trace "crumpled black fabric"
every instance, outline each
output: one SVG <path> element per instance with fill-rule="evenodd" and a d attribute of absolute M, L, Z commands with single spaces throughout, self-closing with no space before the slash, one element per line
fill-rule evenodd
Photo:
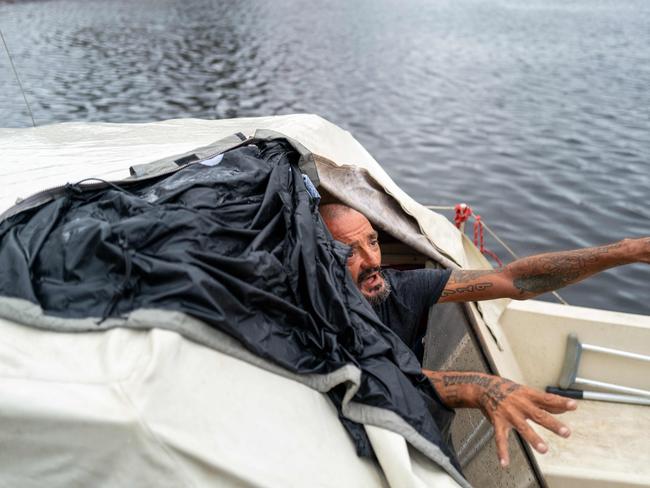
<path fill-rule="evenodd" d="M 22 298 L 41 306 L 48 315 L 70 318 L 123 316 L 138 308 L 156 308 L 184 312 L 238 339 L 249 350 L 298 374 L 329 373 L 351 362 L 362 370 L 362 384 L 353 401 L 394 411 L 428 440 L 440 447 L 458 468 L 450 444 L 449 429 L 452 412 L 443 406 L 410 349 L 379 320 L 346 271 L 347 248 L 333 240 L 319 217 L 315 200 L 309 194 L 296 164 L 298 155 L 284 139 L 242 147 L 226 153 L 218 166 L 190 165 L 163 179 L 128 186 L 87 191 L 71 185 L 66 195 L 36 209 L 20 213 L 0 223 L 0 295 Z M 342 418 L 360 454 L 372 454 L 363 426 Z M 340 411 L 345 387 L 336 387 L 328 394 Z"/>

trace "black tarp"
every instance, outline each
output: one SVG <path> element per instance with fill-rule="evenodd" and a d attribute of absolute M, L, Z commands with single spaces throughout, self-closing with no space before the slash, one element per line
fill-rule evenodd
<path fill-rule="evenodd" d="M 69 318 L 96 317 L 98 322 L 143 308 L 182 311 L 234 337 L 255 354 L 298 374 L 327 374 L 351 363 L 362 370 L 361 386 L 352 400 L 395 412 L 426 439 L 439 446 L 457 467 L 450 445 L 449 428 L 452 412 L 443 406 L 410 349 L 378 319 L 346 271 L 347 248 L 333 240 L 319 217 L 316 201 L 308 190 L 296 163 L 298 156 L 286 141 L 278 140 L 245 146 L 226 153 L 217 165 L 192 164 L 166 177 L 133 184 L 86 190 L 72 184 L 63 195 L 40 207 L 19 213 L 0 223 L 0 295 L 25 299 L 41 306 L 47 315 Z M 362 426 L 341 417 L 361 454 L 372 453 Z M 340 413 L 344 385 L 328 392 Z"/>

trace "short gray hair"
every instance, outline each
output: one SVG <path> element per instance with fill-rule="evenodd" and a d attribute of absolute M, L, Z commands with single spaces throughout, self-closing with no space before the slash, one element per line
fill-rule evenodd
<path fill-rule="evenodd" d="M 350 207 L 342 204 L 336 203 L 329 203 L 331 204 L 322 205 L 319 209 L 320 214 L 325 221 L 337 219 L 337 218 L 354 210 Z"/>

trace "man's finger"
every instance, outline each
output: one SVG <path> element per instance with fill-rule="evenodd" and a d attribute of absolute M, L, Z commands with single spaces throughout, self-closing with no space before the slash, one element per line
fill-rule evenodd
<path fill-rule="evenodd" d="M 532 428 L 524 419 L 518 419 L 513 422 L 513 426 L 520 434 L 534 449 L 543 454 L 547 452 L 548 448 L 546 444 L 543 440 Z"/>
<path fill-rule="evenodd" d="M 531 389 L 533 399 L 538 406 L 551 413 L 556 414 L 560 414 L 577 408 L 577 402 L 573 399 L 562 397 L 562 396 L 549 393 L 545 393 L 540 391 Z"/>
<path fill-rule="evenodd" d="M 495 432 L 495 438 L 497 453 L 501 467 L 506 468 L 509 464 L 508 439 L 509 429 L 506 425 L 501 422 L 495 422 L 494 426 Z"/>
<path fill-rule="evenodd" d="M 546 411 L 533 406 L 533 410 L 527 413 L 527 417 L 531 420 L 560 436 L 564 437 L 568 437 L 571 433 L 569 428 Z"/>

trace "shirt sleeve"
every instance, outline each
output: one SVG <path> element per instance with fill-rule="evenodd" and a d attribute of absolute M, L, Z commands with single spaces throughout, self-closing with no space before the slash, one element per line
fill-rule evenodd
<path fill-rule="evenodd" d="M 426 269 L 423 271 L 431 271 L 432 273 L 430 286 L 432 291 L 428 305 L 430 306 L 439 301 L 443 291 L 448 282 L 451 275 L 451 269 Z"/>

